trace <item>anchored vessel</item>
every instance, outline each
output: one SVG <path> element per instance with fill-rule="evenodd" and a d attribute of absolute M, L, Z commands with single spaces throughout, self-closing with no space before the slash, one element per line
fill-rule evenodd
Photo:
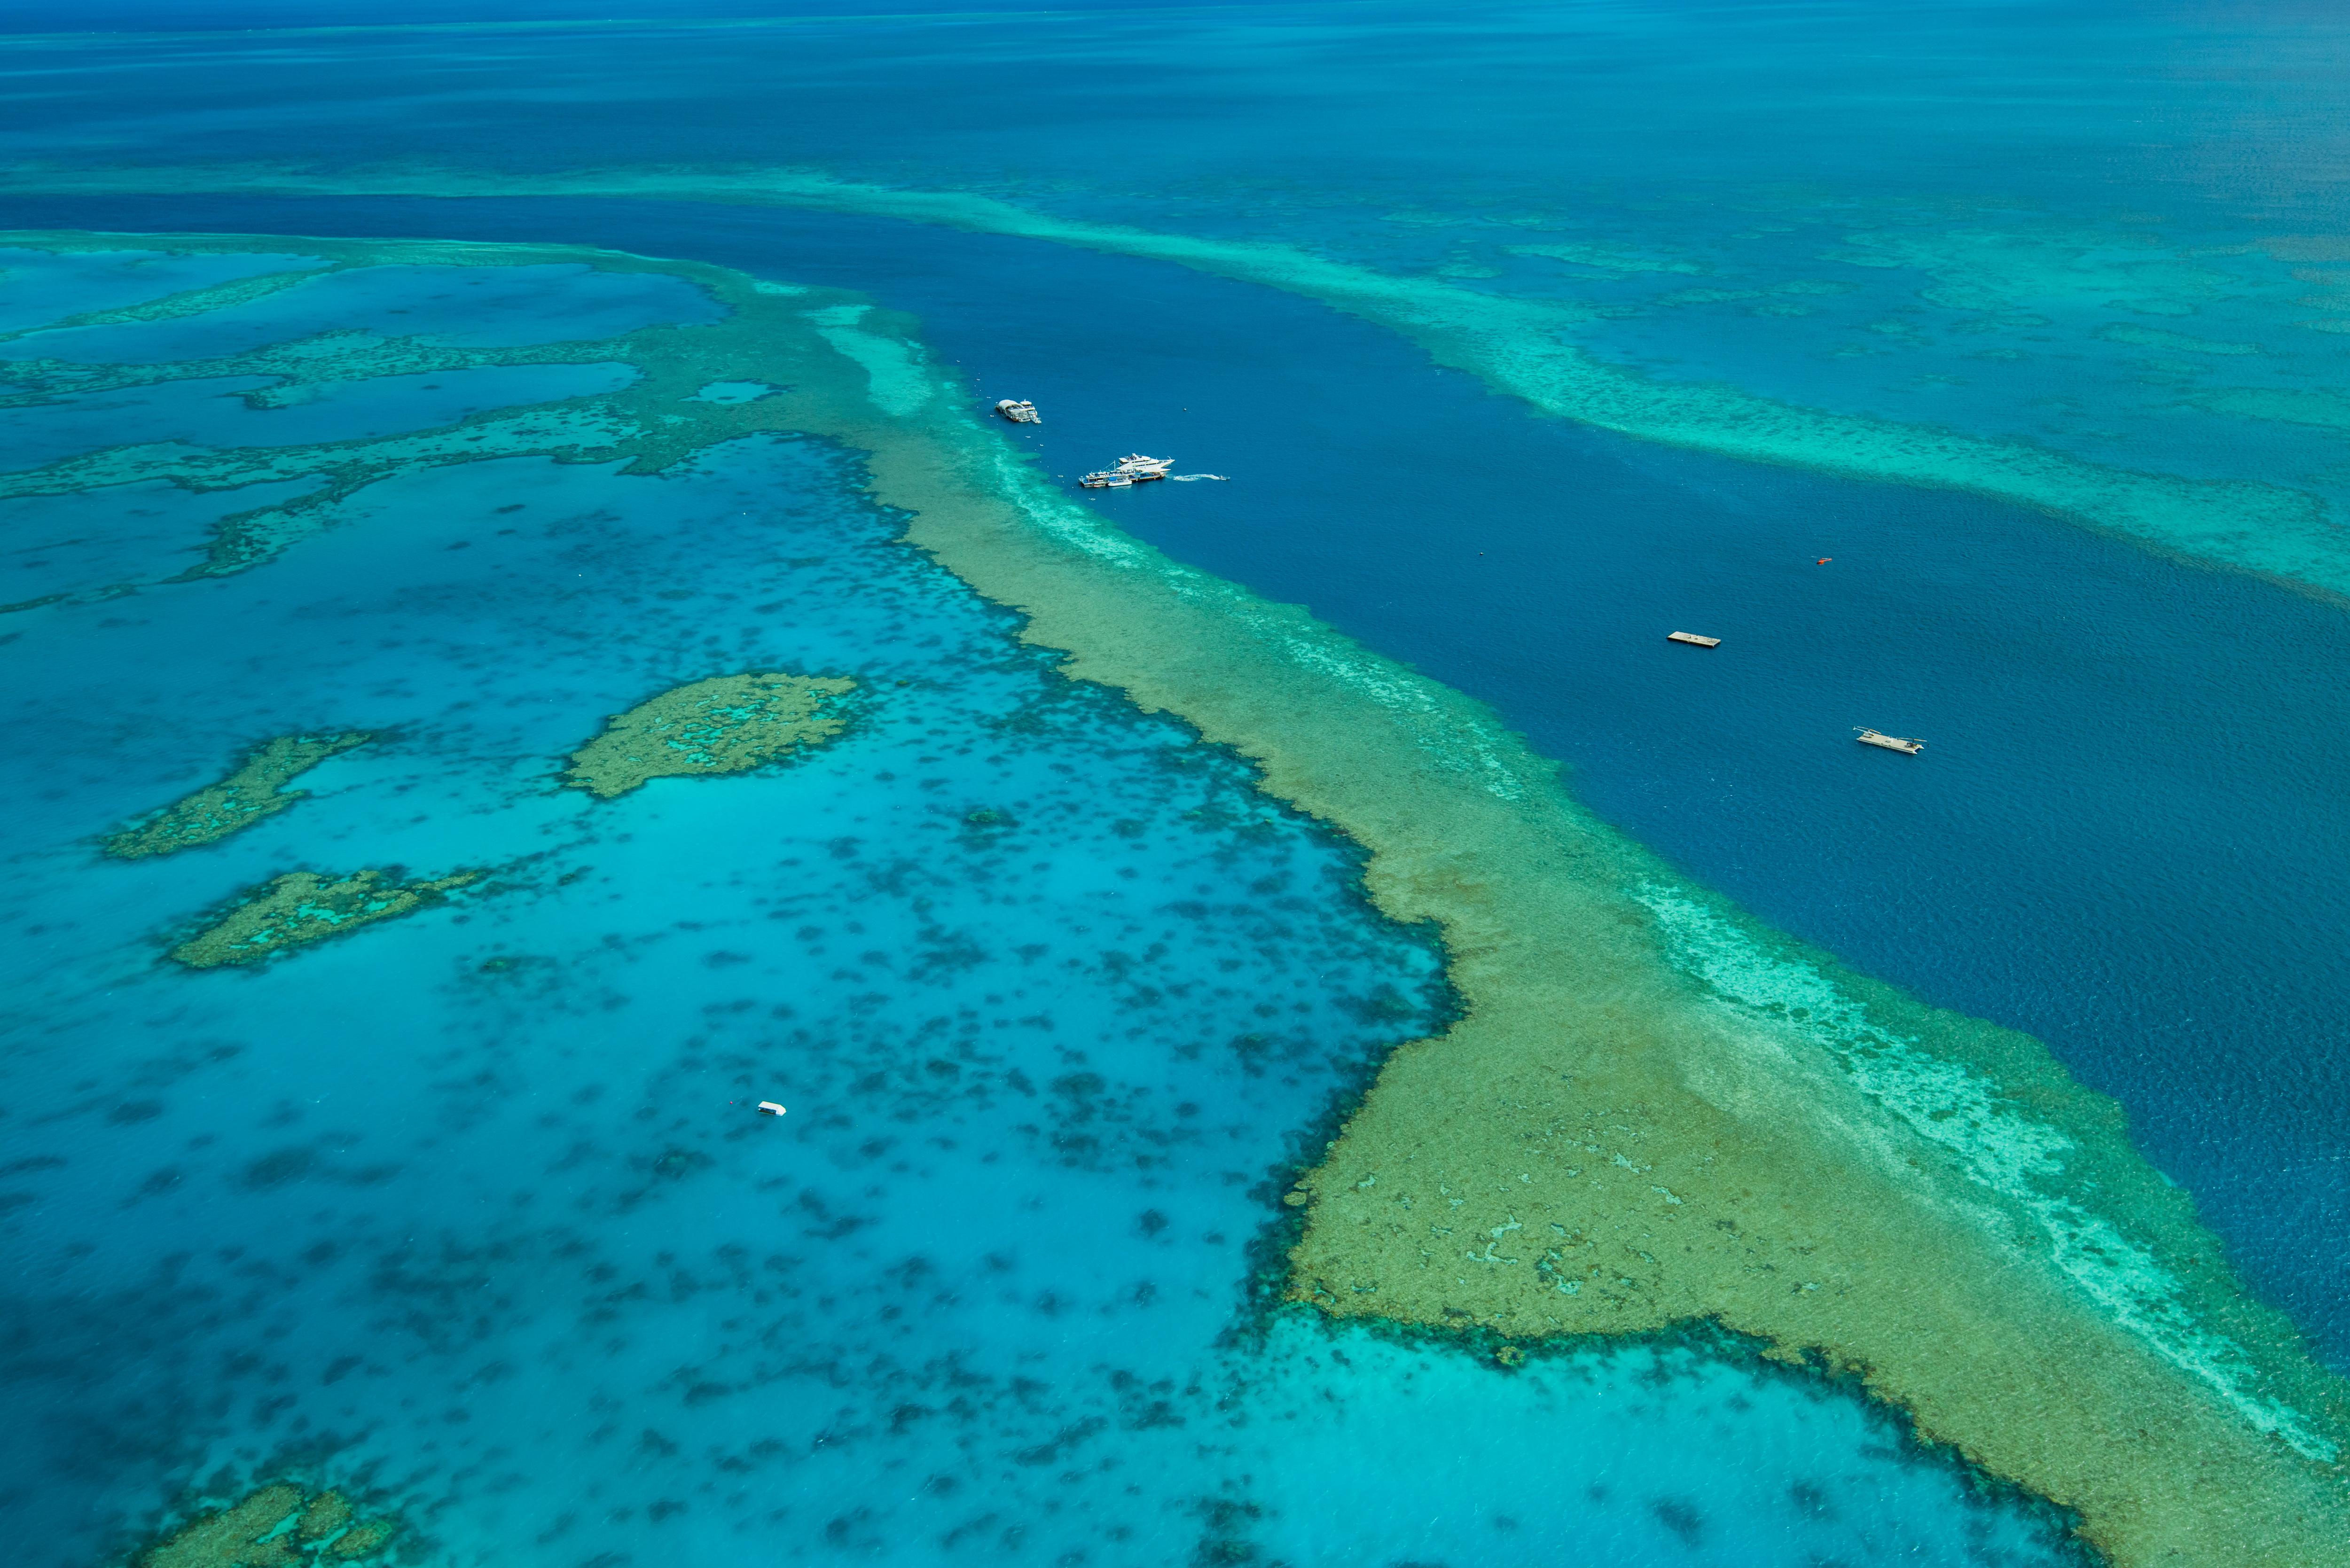
<path fill-rule="evenodd" d="M 1006 398 L 995 404 L 996 412 L 1011 422 L 1042 423 L 1041 416 L 1032 401 Z"/>
<path fill-rule="evenodd" d="M 1173 458 L 1157 458 L 1138 454 L 1130 454 L 1120 460 L 1114 468 L 1083 475 L 1079 482 L 1082 486 L 1090 488 L 1124 487 L 1139 483 L 1167 480 Z"/>
<path fill-rule="evenodd" d="M 1668 639 L 1686 644 L 1707 648 L 1714 648 L 1720 645 L 1721 639 L 1678 631 L 1669 633 Z"/>
<path fill-rule="evenodd" d="M 1925 743 L 1921 739 L 1907 738 L 1887 735 L 1869 728 L 1856 727 L 1856 735 L 1859 742 L 1914 755 L 1920 753 Z"/>

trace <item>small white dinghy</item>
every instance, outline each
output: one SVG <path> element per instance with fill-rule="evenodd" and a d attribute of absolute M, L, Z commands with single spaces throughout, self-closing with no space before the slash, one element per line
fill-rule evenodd
<path fill-rule="evenodd" d="M 1856 727 L 1858 742 L 1913 755 L 1920 753 L 1926 742 L 1922 740 L 1888 735 L 1870 728 Z"/>
<path fill-rule="evenodd" d="M 1032 401 L 1006 398 L 999 400 L 994 409 L 1000 416 L 1012 422 L 1042 424 L 1041 416 Z"/>
<path fill-rule="evenodd" d="M 779 1103 L 769 1101 L 762 1101 L 757 1104 L 757 1110 L 760 1114 L 777 1116 L 781 1116 L 786 1114 L 786 1107 Z"/>

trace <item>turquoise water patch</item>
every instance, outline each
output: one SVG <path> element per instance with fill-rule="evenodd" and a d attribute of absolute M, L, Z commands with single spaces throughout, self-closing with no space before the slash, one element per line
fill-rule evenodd
<path fill-rule="evenodd" d="M 1641 1563 L 2044 1563 L 2060 1560 L 2045 1521 L 2025 1512 L 1968 1506 L 1960 1479 L 1929 1463 L 1887 1472 L 1871 1462 L 1902 1441 L 1856 1406 L 1757 1366 L 1729 1365 L 1685 1346 L 1541 1355 L 1503 1376 L 1456 1351 L 1352 1328 L 1328 1332 L 1290 1320 L 1275 1325 L 1261 1357 L 1236 1365 L 1248 1425 L 1236 1435 L 1249 1479 L 1225 1518 L 1227 1539 L 1274 1562 L 1305 1564 L 1576 1563 L 1602 1547 L 1611 1561 Z M 1899 1503 L 1856 1512 L 1845 1504 L 1857 1485 Z"/>
<path fill-rule="evenodd" d="M 623 364 L 482 366 L 411 375 L 314 384 L 296 401 L 276 401 L 259 407 L 247 395 L 272 385 L 265 377 L 219 378 L 98 393 L 0 410 L 0 470 L 30 469 L 69 456 L 120 445 L 170 441 L 213 448 L 276 447 L 350 441 L 449 424 L 486 410 L 554 401 L 609 392 L 629 384 L 637 372 Z"/>
<path fill-rule="evenodd" d="M 750 381 L 710 382 L 692 395 L 695 400 L 718 403 L 738 403 L 754 401 L 775 393 L 778 389 L 767 383 Z"/>
<path fill-rule="evenodd" d="M 285 271 L 324 266 L 323 259 L 292 254 L 224 253 L 200 255 L 135 250 L 61 254 L 42 251 L 11 248 L 0 251 L 0 332 L 23 330 L 81 313 L 120 308 L 181 293 Z"/>
<path fill-rule="evenodd" d="M 2096 336 L 2107 341 L 2166 350 L 2234 357 L 2263 353 L 2262 346 L 2256 343 L 2230 342 L 2194 337 L 2181 333 L 2126 324 L 2112 324 L 2099 329 Z"/>
<path fill-rule="evenodd" d="M 495 348 L 608 338 L 655 324 L 714 322 L 723 312 L 688 283 L 661 274 L 607 272 L 568 263 L 504 267 L 389 265 L 344 269 L 303 280 L 261 297 L 185 317 L 35 333 L 0 345 L 0 359 L 47 358 L 89 364 L 161 363 L 232 355 L 346 327 L 354 319 L 369 319 L 381 332 L 460 348 Z"/>
<path fill-rule="evenodd" d="M 288 502 L 313 490 L 316 480 L 290 481 L 198 493 L 160 480 L 58 495 L 0 498 L 0 606 L 23 606 L 56 596 L 90 593 L 120 584 L 151 582 L 203 564 L 213 524 L 230 514 Z"/>
<path fill-rule="evenodd" d="M 1379 1542 L 1544 1540 L 1618 1529 L 1643 1550 L 1794 1568 L 1884 1537 L 1956 1568 L 1984 1532 L 2034 1565 L 2064 1560 L 2049 1528 L 1976 1502 L 1855 1407 L 1747 1375 L 1606 1357 L 1515 1382 L 1470 1352 L 1288 1338 L 1228 1346 L 1280 1172 L 1342 1088 L 1442 1015 L 1438 954 L 1359 902 L 1350 850 L 1256 792 L 1245 765 L 1018 647 L 1014 621 L 898 544 L 841 457 L 804 442 L 750 441 L 657 478 L 520 458 L 412 474 L 379 485 L 369 515 L 261 571 L 115 606 L 63 609 L 20 644 L 8 796 L 41 802 L 8 880 L 12 991 L 45 1025 L 8 1068 L 16 1102 L 59 1107 L 27 1147 L 14 1248 L 50 1273 L 11 1308 L 43 1355 L 11 1366 L 20 1412 L 5 1460 L 40 1484 L 25 1514 L 65 1563 L 109 1511 L 144 1517 L 184 1478 L 255 1474 L 325 1432 L 329 1469 L 370 1474 L 448 1563 L 493 1563 L 543 1538 L 571 1557 L 716 1562 L 777 1539 L 844 1542 L 882 1561 L 946 1562 L 960 1543 L 1140 1566 L 1252 1540 L 1315 1547 L 1330 1507 L 1386 1496 L 1351 1527 Z M 740 668 L 848 672 L 867 692 L 851 733 L 788 770 L 653 784 L 608 805 L 560 787 L 561 760 L 613 712 L 681 680 Z M 248 975 L 199 974 L 156 961 L 173 916 L 298 864 L 495 868 L 482 890 Z M 314 796 L 203 853 L 93 865 L 88 836 L 219 771 L 243 738 L 332 724 L 381 732 L 306 778 Z M 1544 1455 L 1522 1448 L 1560 1409 L 1587 1435 Z M 67 1431 L 108 1445 L 108 1466 L 68 1466 Z M 1451 1516 L 1409 1516 L 1449 1487 Z"/>
<path fill-rule="evenodd" d="M 6 1302 L 16 1421 L 0 1440 L 36 1568 L 102 1555 L 116 1521 L 294 1466 L 349 1478 L 439 1563 L 501 1563 L 525 1540 L 580 1561 L 723 1561 L 787 1540 L 927 1563 L 978 1542 L 1014 1555 L 1150 1564 L 1273 1545 L 1330 1562 L 1329 1511 L 1381 1550 L 1621 1533 L 1634 1550 L 1795 1568 L 1892 1539 L 1953 1568 L 1982 1540 L 2034 1566 L 2066 1561 L 2054 1521 L 1979 1498 L 1856 1404 L 1705 1355 L 1592 1355 L 1513 1371 L 1465 1343 L 1407 1350 L 1277 1314 L 1279 1190 L 1390 1047 L 1444 1023 L 1443 954 L 1362 898 L 1359 851 L 1260 791 L 1250 765 L 1020 644 L 1019 623 L 903 545 L 846 453 L 763 435 L 710 447 L 657 474 L 515 456 L 388 474 L 336 528 L 256 570 L 41 612 L 9 642 L 11 731 L 0 795 L 24 807 L 0 901 L 9 992 L 34 1026 L 5 1064 L 11 1104 L 44 1107 L 11 1176 L 8 1248 L 40 1277 Z M 854 679 L 847 732 L 787 768 L 654 782 L 608 803 L 564 786 L 564 762 L 616 713 L 684 682 L 749 670 Z M 276 877 L 364 870 L 395 881 L 470 877 L 442 902 L 236 973 L 172 962 L 173 944 Z M 304 776 L 301 801 L 201 850 L 132 862 L 99 858 L 101 836 L 213 779 L 273 734 L 371 732 Z M 1531 1456 L 1523 1447 L 1564 1409 L 1589 1439 Z"/>

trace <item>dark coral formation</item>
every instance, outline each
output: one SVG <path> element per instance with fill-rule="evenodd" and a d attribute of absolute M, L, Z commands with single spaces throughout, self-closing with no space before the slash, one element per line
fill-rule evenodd
<path fill-rule="evenodd" d="M 396 1532 L 397 1525 L 384 1519 L 359 1520 L 350 1502 L 338 1491 L 328 1490 L 306 1501 L 300 1487 L 278 1482 L 256 1490 L 228 1508 L 202 1515 L 140 1556 L 138 1568 L 307 1568 L 364 1558 L 380 1550 Z"/>
<path fill-rule="evenodd" d="M 574 754 L 567 783 L 607 800 L 634 789 L 654 777 L 742 772 L 817 745 L 837 736 L 847 727 L 837 708 L 857 683 L 846 678 L 750 673 L 705 679 L 660 694 L 611 719 L 605 732 Z"/>
<path fill-rule="evenodd" d="M 318 735 L 293 735 L 276 738 L 253 750 L 236 769 L 219 781 L 175 803 L 151 819 L 109 836 L 104 842 L 105 854 L 117 858 L 135 859 L 168 854 L 215 842 L 304 799 L 308 792 L 286 789 L 291 781 L 331 756 L 367 742 L 372 735 L 365 732 Z"/>
<path fill-rule="evenodd" d="M 307 871 L 283 874 L 248 895 L 221 919 L 173 950 L 171 957 L 192 968 L 257 964 L 276 952 L 338 936 L 363 925 L 405 915 L 441 901 L 449 890 L 478 879 L 480 872 L 463 872 L 434 880 L 405 882 L 388 873 L 362 869 L 336 880 Z"/>

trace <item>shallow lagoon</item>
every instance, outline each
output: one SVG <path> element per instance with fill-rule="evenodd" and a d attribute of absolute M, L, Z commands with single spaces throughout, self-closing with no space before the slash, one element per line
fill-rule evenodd
<path fill-rule="evenodd" d="M 725 1556 L 744 1537 L 915 1561 L 975 1549 L 1147 1563 L 1206 1551 L 1305 1562 L 1538 1552 L 1603 1538 L 1629 1561 L 1811 1562 L 1898 1548 L 1924 1562 L 2055 1561 L 2048 1524 L 1982 1501 L 1859 1406 L 1787 1376 L 1667 1348 L 1573 1352 L 1506 1372 L 1469 1346 L 1418 1347 L 1251 1306 L 1274 1179 L 1393 1042 L 1433 1028 L 1447 1006 L 1431 949 L 1358 902 L 1350 851 L 1253 791 L 1244 767 L 1013 643 L 1014 623 L 896 542 L 894 522 L 845 493 L 854 470 L 822 446 L 755 439 L 655 478 L 518 457 L 426 471 L 375 487 L 362 518 L 246 574 L 23 612 L 8 650 L 21 691 L 12 988 L 30 1025 L 11 1064 L 18 1189 L 12 1251 L 40 1283 L 16 1302 L 12 1512 L 58 1563 L 82 1560 L 199 1477 L 214 1492 L 288 1467 L 367 1490 L 448 1561 L 509 1561 L 522 1540 L 551 1562 Z M 680 680 L 749 665 L 854 673 L 866 687 L 849 735 L 787 766 L 734 778 L 658 781 L 609 805 L 559 788 L 560 762 L 611 713 Z M 241 973 L 190 973 L 158 958 L 172 926 L 284 866 L 390 864 L 423 875 L 488 867 L 492 884 L 432 910 Z M 328 727 L 379 733 L 303 776 L 313 796 L 210 849 L 131 864 L 100 862 L 94 837 L 217 773 L 255 738 Z"/>

